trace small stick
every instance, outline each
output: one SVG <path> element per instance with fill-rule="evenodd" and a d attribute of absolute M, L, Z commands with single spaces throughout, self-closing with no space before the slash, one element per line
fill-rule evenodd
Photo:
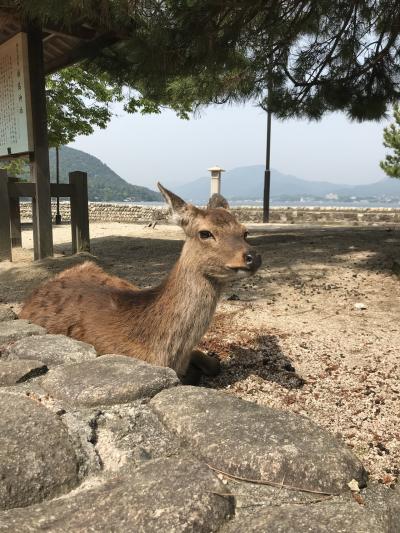
<path fill-rule="evenodd" d="M 212 491 L 211 494 L 212 494 L 222 497 L 235 497 L 235 495 L 231 493 L 224 493 Z"/>
<path fill-rule="evenodd" d="M 319 491 L 297 487 L 281 483 L 265 480 L 260 480 L 248 478 L 230 474 L 222 470 L 216 468 L 206 463 L 208 467 L 212 470 L 225 476 L 232 479 L 246 482 L 251 483 L 263 485 L 267 485 L 282 489 L 282 487 L 288 490 L 303 492 L 327 496 L 337 496 L 338 494 Z"/>
<path fill-rule="evenodd" d="M 284 475 L 284 476 L 283 476 L 280 488 L 278 495 L 279 496 L 282 491 L 283 487 L 284 488 L 285 474 Z"/>
<path fill-rule="evenodd" d="M 264 507 L 267 505 L 266 502 L 255 502 L 257 503 L 252 503 L 245 505 L 237 505 L 236 508 L 239 509 L 245 509 L 255 507 Z M 333 496 L 327 496 L 323 498 L 314 499 L 307 502 L 307 504 L 314 504 L 322 502 L 324 502 L 333 498 Z M 294 502 L 290 502 L 290 505 L 303 505 L 304 507 L 305 503 L 303 502 L 296 502 L 292 501 Z"/>

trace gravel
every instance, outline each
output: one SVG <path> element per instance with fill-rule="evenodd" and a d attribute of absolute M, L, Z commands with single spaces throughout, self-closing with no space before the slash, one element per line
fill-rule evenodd
<path fill-rule="evenodd" d="M 201 346 L 221 357 L 223 372 L 219 377 L 203 384 L 257 403 L 302 414 L 344 440 L 362 460 L 372 478 L 391 486 L 400 475 L 400 335 L 398 326 L 400 279 L 392 267 L 400 261 L 400 230 L 394 226 L 390 232 L 384 227 L 302 227 L 269 225 L 267 231 L 260 226 L 250 226 L 250 239 L 263 255 L 263 266 L 255 276 L 228 287 L 213 325 Z M 159 225 L 153 230 L 136 224 L 91 224 L 92 248 L 100 263 L 109 271 L 143 287 L 157 283 L 171 267 L 181 248 L 182 231 L 177 227 Z M 4 302 L 17 306 L 40 281 L 87 257 L 66 257 L 70 249 L 70 227 L 66 225 L 55 227 L 56 259 L 31 263 L 32 250 L 16 250 L 16 262 L 0 264 L 0 292 Z M 23 246 L 31 248 L 31 232 L 23 231 Z M 357 303 L 365 304 L 365 309 L 354 308 Z"/>

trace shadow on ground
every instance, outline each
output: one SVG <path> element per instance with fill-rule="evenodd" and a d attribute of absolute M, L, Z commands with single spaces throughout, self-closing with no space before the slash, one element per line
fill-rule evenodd
<path fill-rule="evenodd" d="M 270 272 L 275 282 L 302 282 L 303 275 L 317 279 L 323 275 L 323 271 L 336 264 L 342 264 L 356 270 L 371 270 L 379 272 L 391 272 L 394 258 L 399 256 L 400 231 L 374 227 L 362 228 L 323 228 L 319 227 L 297 228 L 271 228 L 254 230 L 250 242 L 259 250 L 263 257 L 263 264 L 260 273 Z M 43 280 L 73 265 L 89 259 L 94 260 L 112 274 L 120 276 L 141 287 L 157 284 L 167 273 L 179 255 L 183 241 L 162 238 L 105 236 L 100 238 L 93 238 L 91 242 L 92 254 L 70 255 L 70 243 L 57 244 L 54 251 L 60 256 L 35 263 L 26 259 L 15 264 L 3 264 L 0 270 L 0 297 L 2 301 L 20 302 Z M 358 254 L 359 258 L 350 259 L 350 254 Z M 157 231 L 149 229 L 150 235 L 155 236 Z M 257 291 L 253 291 L 254 298 L 258 298 Z"/>
<path fill-rule="evenodd" d="M 209 355 L 220 356 L 222 365 L 221 372 L 216 378 L 203 379 L 202 385 L 213 388 L 225 388 L 229 385 L 244 381 L 249 376 L 257 376 L 263 380 L 267 381 L 274 382 L 287 389 L 297 389 L 302 387 L 305 382 L 303 378 L 297 374 L 291 360 L 282 352 L 278 337 L 274 335 L 260 335 L 253 338 L 249 337 L 249 341 L 237 342 L 227 344 L 223 354 L 209 350 Z M 213 340 L 205 341 L 202 346 L 213 347 Z"/>

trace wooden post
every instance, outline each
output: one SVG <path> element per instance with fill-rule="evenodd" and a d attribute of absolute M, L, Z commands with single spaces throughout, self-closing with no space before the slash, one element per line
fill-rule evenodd
<path fill-rule="evenodd" d="M 76 253 L 84 251 L 89 253 L 90 249 L 89 224 L 88 201 L 87 179 L 87 175 L 85 172 L 76 171 L 69 173 L 69 183 L 75 188 L 71 194 L 71 219 L 72 241 L 72 252 Z"/>
<path fill-rule="evenodd" d="M 56 160 L 56 180 L 57 186 L 59 185 L 60 173 L 59 149 L 59 146 L 55 146 Z M 56 199 L 56 209 L 55 222 L 57 225 L 61 224 L 60 203 L 60 198 L 59 194 L 57 194 Z"/>
<path fill-rule="evenodd" d="M 20 202 L 19 197 L 13 197 L 9 196 L 10 213 L 11 235 L 11 242 L 13 247 L 21 247 L 22 245 L 21 223 L 20 210 Z M 19 182 L 18 178 L 10 177 L 8 181 L 11 182 Z"/>
<path fill-rule="evenodd" d="M 38 227 L 36 222 L 37 220 L 37 206 L 36 202 L 35 197 L 32 197 L 32 222 L 33 242 L 34 260 L 36 260 L 40 259 L 38 247 L 39 240 L 38 237 Z"/>
<path fill-rule="evenodd" d="M 31 172 L 35 187 L 35 198 L 33 198 L 33 221 L 35 244 L 35 259 L 41 259 L 53 255 L 52 222 L 51 212 L 50 179 L 48 146 L 47 131 L 47 120 L 44 67 L 43 62 L 43 51 L 42 32 L 40 27 L 29 25 L 27 29 L 30 84 L 32 112 L 33 134 L 34 152 L 31 157 Z"/>
<path fill-rule="evenodd" d="M 12 260 L 12 248 L 11 243 L 10 220 L 9 200 L 8 189 L 8 179 L 6 171 L 0 169 L 0 260 Z"/>

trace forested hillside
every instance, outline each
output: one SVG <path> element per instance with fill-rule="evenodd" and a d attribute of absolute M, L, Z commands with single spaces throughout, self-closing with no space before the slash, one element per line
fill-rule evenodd
<path fill-rule="evenodd" d="M 97 158 L 85 152 L 68 147 L 62 147 L 60 150 L 60 182 L 68 182 L 68 173 L 75 170 L 87 172 L 88 176 L 88 192 L 90 201 L 161 201 L 161 195 L 157 192 L 151 190 L 145 187 L 134 185 L 127 182 L 106 165 Z M 50 149 L 50 163 L 51 181 L 55 181 L 56 171 L 56 162 L 55 149 Z"/>

